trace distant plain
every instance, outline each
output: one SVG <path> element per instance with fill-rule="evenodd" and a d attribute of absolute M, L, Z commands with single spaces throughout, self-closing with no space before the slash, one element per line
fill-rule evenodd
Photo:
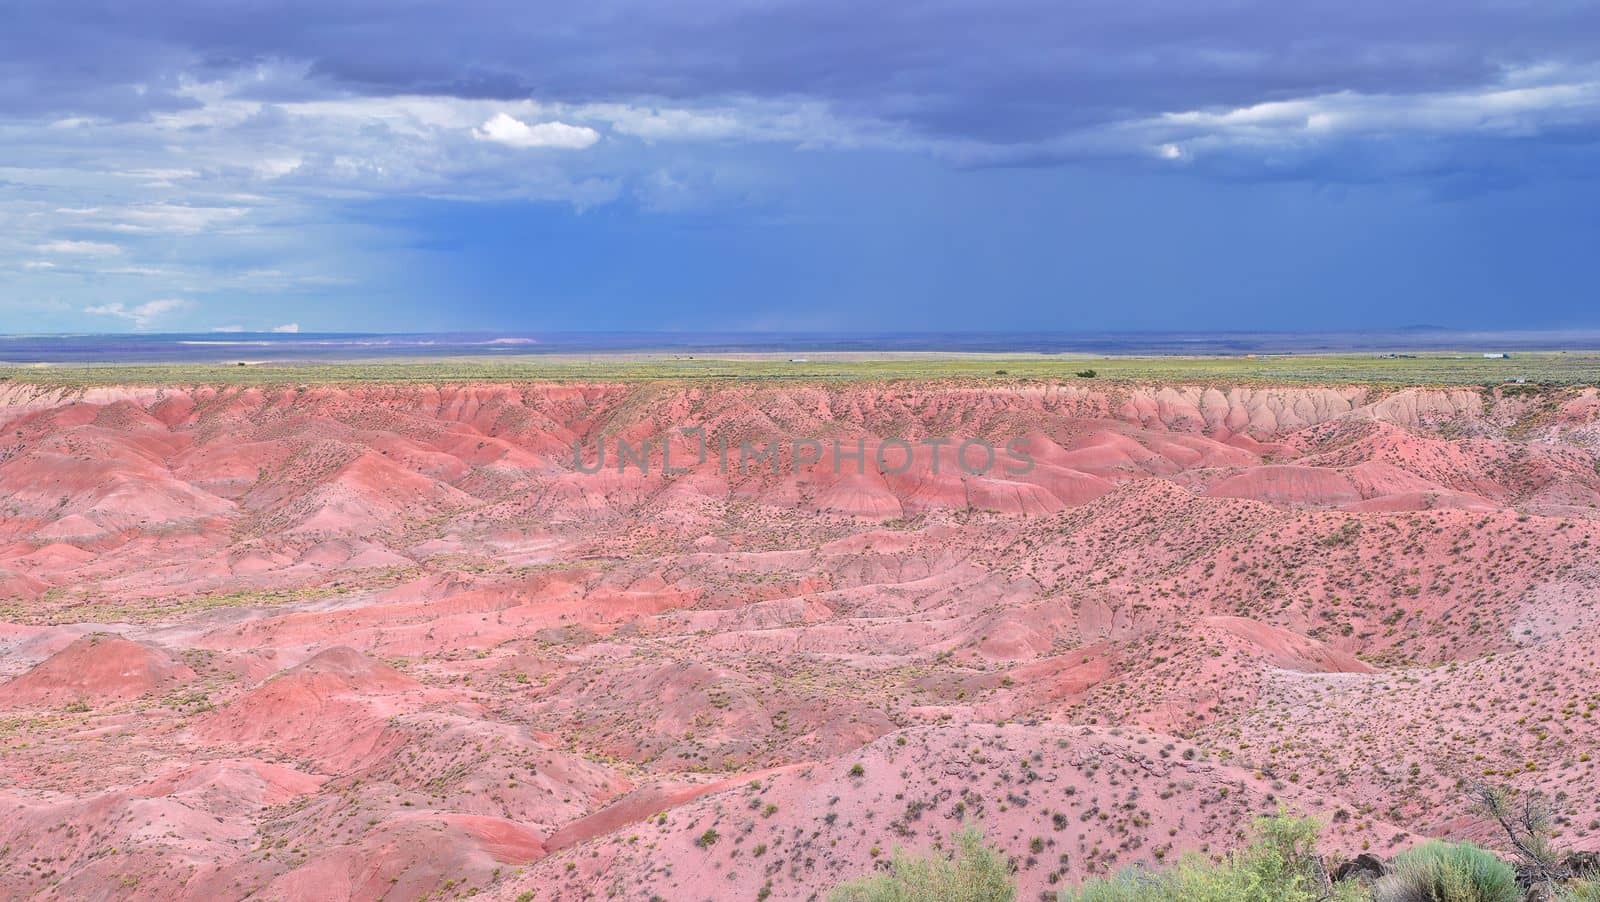
<path fill-rule="evenodd" d="M 239 360 L 168 363 L 46 363 L 0 365 L 0 378 L 46 385 L 173 384 L 199 383 L 236 385 L 546 381 L 557 382 L 681 380 L 840 381 L 958 378 L 985 380 L 1054 379 L 1094 379 L 1134 383 L 1211 382 L 1461 386 L 1515 382 L 1557 385 L 1600 384 L 1600 351 L 1531 351 L 1491 360 L 1479 354 L 1435 352 L 1393 357 L 1370 353 L 1201 356 L 1149 355 L 1009 354 L 919 352 L 834 352 L 806 355 L 802 361 L 776 353 L 746 353 L 711 356 L 630 351 L 607 353 L 292 361 Z"/>

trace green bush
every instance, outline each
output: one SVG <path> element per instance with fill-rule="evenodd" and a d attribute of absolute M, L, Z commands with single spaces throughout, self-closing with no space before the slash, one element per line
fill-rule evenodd
<path fill-rule="evenodd" d="M 1557 898 L 1560 902 L 1600 902 L 1600 878 L 1593 878 L 1572 881 L 1562 889 Z"/>
<path fill-rule="evenodd" d="M 1159 873 L 1134 868 L 1109 879 L 1088 881 L 1076 891 L 1067 890 L 1058 895 L 1061 902 L 1276 902 L 1319 902 L 1324 899 L 1364 899 L 1364 892 L 1356 885 L 1331 887 L 1315 845 L 1321 827 L 1313 819 L 1281 816 L 1258 819 L 1255 842 L 1218 864 L 1198 855 L 1185 856 L 1173 869 Z"/>
<path fill-rule="evenodd" d="M 1396 856 L 1391 873 L 1376 884 L 1377 902 L 1521 902 L 1523 895 L 1517 884 L 1515 870 L 1495 855 L 1472 844 L 1430 841 Z"/>
<path fill-rule="evenodd" d="M 1176 882 L 1171 875 L 1159 875 L 1140 868 L 1129 868 L 1111 878 L 1086 881 L 1078 890 L 1064 890 L 1058 894 L 1058 902 L 1165 902 L 1176 899 Z"/>
<path fill-rule="evenodd" d="M 896 850 L 888 873 L 867 876 L 839 885 L 829 896 L 830 902 L 1013 902 L 1016 894 L 1005 858 L 982 842 L 982 832 L 970 827 L 956 835 L 957 847 L 952 855 L 932 854 L 925 856 L 913 856 L 903 850 Z"/>

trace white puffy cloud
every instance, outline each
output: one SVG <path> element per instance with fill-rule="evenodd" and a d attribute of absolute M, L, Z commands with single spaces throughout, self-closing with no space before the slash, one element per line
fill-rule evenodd
<path fill-rule="evenodd" d="M 283 333 L 287 334 L 298 333 L 300 330 L 300 325 L 297 323 L 289 323 L 273 327 L 270 332 L 277 333 Z"/>
<path fill-rule="evenodd" d="M 501 111 L 472 131 L 474 138 L 480 141 L 487 141 L 521 149 L 546 148 L 575 150 L 588 148 L 597 142 L 601 135 L 595 130 L 585 126 L 576 126 L 558 121 L 542 122 L 530 125 Z"/>
<path fill-rule="evenodd" d="M 188 308 L 190 304 L 188 300 L 177 298 L 163 298 L 150 301 L 131 307 L 119 302 L 85 307 L 83 312 L 91 315 L 110 316 L 130 321 L 137 329 L 143 329 L 149 326 L 151 322 L 169 313 Z"/>

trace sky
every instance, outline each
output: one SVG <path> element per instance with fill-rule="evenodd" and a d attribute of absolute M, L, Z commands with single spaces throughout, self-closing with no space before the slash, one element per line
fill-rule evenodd
<path fill-rule="evenodd" d="M 1600 3 L 1571 0 L 942 0 L 922 3 L 767 0 L 528 2 L 0 0 L 0 332 L 615 330 L 761 331 L 1136 330 L 1600 327 Z"/>

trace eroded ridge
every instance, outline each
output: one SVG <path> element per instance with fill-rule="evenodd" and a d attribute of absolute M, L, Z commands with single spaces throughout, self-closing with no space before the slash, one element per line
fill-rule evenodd
<path fill-rule="evenodd" d="M 409 898 L 474 892 L 533 897 L 804 898 L 878 864 L 895 845 L 924 847 L 972 821 L 1017 861 L 1022 897 L 1088 875 L 1235 842 L 1251 817 L 1286 806 L 1322 816 L 1336 847 L 1390 849 L 1433 833 L 1496 841 L 1459 803 L 1464 782 L 1491 779 L 1558 798 L 1563 842 L 1600 850 L 1595 713 L 1600 704 L 1598 396 L 1591 388 L 1536 391 L 924 383 L 751 385 L 649 384 L 204 388 L 0 387 L 0 886 L 44 896 Z M 688 426 L 731 440 L 859 439 L 870 460 L 891 437 L 916 448 L 904 473 L 860 472 L 831 459 L 738 470 L 709 459 L 679 473 L 578 467 L 573 445 L 658 440 Z M 1026 441 L 1031 467 L 969 474 L 932 435 Z"/>

